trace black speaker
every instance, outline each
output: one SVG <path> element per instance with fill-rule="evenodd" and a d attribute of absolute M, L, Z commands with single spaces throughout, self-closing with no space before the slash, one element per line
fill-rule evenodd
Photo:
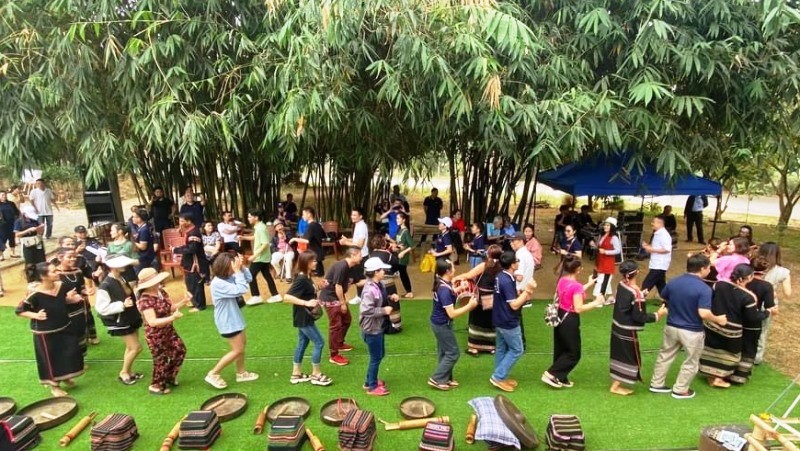
<path fill-rule="evenodd" d="M 85 208 L 87 214 L 88 226 L 91 227 L 106 223 L 117 222 L 123 222 L 124 218 L 116 175 L 112 175 L 96 184 L 92 185 L 85 184 L 83 196 Z"/>

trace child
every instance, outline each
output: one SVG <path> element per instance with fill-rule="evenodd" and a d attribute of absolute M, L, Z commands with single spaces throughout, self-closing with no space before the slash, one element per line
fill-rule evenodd
<path fill-rule="evenodd" d="M 434 373 L 428 380 L 429 385 L 439 390 L 446 391 L 459 385 L 453 378 L 453 369 L 459 357 L 460 353 L 456 338 L 453 331 L 452 320 L 474 309 L 477 305 L 477 299 L 474 295 L 465 306 L 455 308 L 456 295 L 451 282 L 454 273 L 453 264 L 448 260 L 438 260 L 436 266 L 436 279 L 434 284 L 433 307 L 430 319 L 432 329 L 437 342 L 438 354 L 438 364 Z"/>
<path fill-rule="evenodd" d="M 464 246 L 465 250 L 469 252 L 468 257 L 468 261 L 471 269 L 473 268 L 482 262 L 486 254 L 486 239 L 483 233 L 483 225 L 477 222 L 471 224 L 470 230 L 473 236 L 472 240 Z"/>
<path fill-rule="evenodd" d="M 362 291 L 360 307 L 360 325 L 363 339 L 367 346 L 370 358 L 364 387 L 368 395 L 379 396 L 384 396 L 390 393 L 383 382 L 378 379 L 379 365 L 385 354 L 383 324 L 385 317 L 391 314 L 392 310 L 390 306 L 382 307 L 389 300 L 396 302 L 400 299 L 396 293 L 389 297 L 381 283 L 387 269 L 392 267 L 382 262 L 380 258 L 371 257 L 364 264 L 364 269 L 367 280 Z"/>

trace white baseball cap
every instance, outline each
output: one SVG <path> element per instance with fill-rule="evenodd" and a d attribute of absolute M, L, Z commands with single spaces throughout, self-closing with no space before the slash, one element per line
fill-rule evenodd
<path fill-rule="evenodd" d="M 453 224 L 452 221 L 453 220 L 449 217 L 446 217 L 442 218 L 438 218 L 438 222 L 445 225 L 447 228 L 451 228 Z"/>
<path fill-rule="evenodd" d="M 612 225 L 615 227 L 619 226 L 618 225 L 617 219 L 613 217 L 608 217 L 604 222 Z"/>
<path fill-rule="evenodd" d="M 380 258 L 376 257 L 372 257 L 367 260 L 364 264 L 364 269 L 368 272 L 372 272 L 376 271 L 380 269 L 390 269 L 391 266 L 383 262 Z"/>

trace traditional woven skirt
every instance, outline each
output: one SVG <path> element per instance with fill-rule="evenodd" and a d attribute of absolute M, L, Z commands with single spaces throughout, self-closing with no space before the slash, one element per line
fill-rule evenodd
<path fill-rule="evenodd" d="M 89 304 L 85 301 L 73 304 L 67 304 L 67 311 L 70 321 L 69 331 L 77 338 L 78 343 L 81 353 L 85 356 L 87 351 L 88 337 L 88 332 L 87 317 L 89 314 L 87 309 Z"/>
<path fill-rule="evenodd" d="M 43 334 L 34 334 L 33 337 L 35 354 L 40 382 L 55 387 L 59 382 L 79 376 L 84 373 L 84 359 L 76 338 L 70 331 L 69 326 L 59 331 Z"/>
<path fill-rule="evenodd" d="M 761 328 L 744 328 L 742 336 L 742 343 L 741 358 L 736 369 L 730 379 L 731 383 L 743 384 L 747 382 L 751 376 L 754 363 L 758 348 L 758 344 L 761 334 Z"/>
<path fill-rule="evenodd" d="M 727 378 L 731 376 L 738 367 L 741 360 L 742 340 L 742 325 L 729 322 L 726 326 L 721 326 L 714 323 L 705 322 L 705 343 L 703 352 L 700 358 L 700 372 L 706 375 L 721 378 Z"/>
<path fill-rule="evenodd" d="M 387 294 L 387 300 L 384 306 L 388 306 L 392 307 L 392 311 L 390 315 L 386 317 L 383 323 L 383 329 L 385 334 L 395 334 L 402 331 L 402 319 L 400 302 L 388 300 L 388 298 L 394 294 L 397 294 L 397 287 L 393 278 L 389 279 L 384 279 L 383 284 Z"/>
<path fill-rule="evenodd" d="M 638 334 L 636 330 L 627 330 L 612 323 L 612 330 L 610 344 L 610 375 L 612 379 L 627 384 L 634 384 L 642 380 L 640 372 L 641 366 L 641 360 Z"/>
<path fill-rule="evenodd" d="M 479 302 L 477 307 L 469 312 L 468 331 L 468 349 L 472 349 L 481 352 L 493 353 L 496 348 L 495 344 L 496 334 L 492 319 L 492 310 L 484 310 L 482 306 L 483 302 Z M 484 294 L 481 298 L 488 296 L 490 297 L 494 294 Z"/>

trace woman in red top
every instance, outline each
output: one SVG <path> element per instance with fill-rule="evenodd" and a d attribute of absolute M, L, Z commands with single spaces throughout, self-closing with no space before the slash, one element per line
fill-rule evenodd
<path fill-rule="evenodd" d="M 612 295 L 611 279 L 615 269 L 616 256 L 621 254 L 622 250 L 621 243 L 616 231 L 617 225 L 617 219 L 609 216 L 602 225 L 604 232 L 598 243 L 592 241 L 592 246 L 597 248 L 596 268 L 598 276 L 593 292 L 594 297 L 596 302 L 604 302 L 606 305 L 613 304 L 615 299 Z"/>

